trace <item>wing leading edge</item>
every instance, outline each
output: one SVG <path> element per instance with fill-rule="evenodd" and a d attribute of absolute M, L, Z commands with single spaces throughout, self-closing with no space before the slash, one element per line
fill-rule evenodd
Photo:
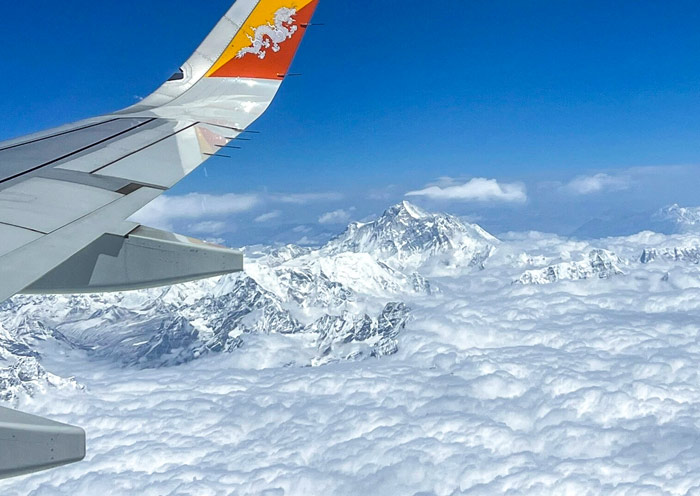
<path fill-rule="evenodd" d="M 140 103 L 121 111 L 0 144 L 0 301 L 22 291 L 71 292 L 140 288 L 241 270 L 242 259 L 239 253 L 195 244 L 192 240 L 176 239 L 126 222 L 127 218 L 166 191 L 226 146 L 263 114 L 277 94 L 317 6 L 319 0 L 238 0 L 184 65 L 173 77 Z M 154 246 L 162 247 L 162 254 L 147 261 L 138 256 Z M 80 265 L 80 276 L 62 282 L 59 275 L 71 273 Z M 192 263 L 183 263 L 183 253 L 193 252 Z M 147 276 L 138 268 L 147 263 L 153 269 Z M 198 267 L 198 259 L 207 267 Z"/>

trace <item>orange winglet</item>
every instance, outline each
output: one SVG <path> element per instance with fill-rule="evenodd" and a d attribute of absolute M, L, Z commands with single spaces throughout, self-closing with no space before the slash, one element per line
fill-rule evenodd
<path fill-rule="evenodd" d="M 318 4 L 318 0 L 261 0 L 227 49 L 209 71 L 206 77 L 218 77 L 229 78 L 233 77 L 271 79 L 279 79 L 285 75 L 290 66 Z"/>

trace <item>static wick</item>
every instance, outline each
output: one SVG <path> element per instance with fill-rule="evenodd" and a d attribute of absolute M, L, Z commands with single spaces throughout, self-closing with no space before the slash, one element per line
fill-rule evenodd
<path fill-rule="evenodd" d="M 248 130 L 239 128 L 230 128 L 242 134 L 244 133 L 251 134 L 261 134 L 261 132 L 259 131 Z M 237 139 L 237 137 L 227 137 L 226 139 L 232 140 Z"/>

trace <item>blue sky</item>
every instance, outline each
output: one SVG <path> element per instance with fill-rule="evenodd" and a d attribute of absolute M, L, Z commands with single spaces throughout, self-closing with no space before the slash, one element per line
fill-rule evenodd
<path fill-rule="evenodd" d="M 415 1 L 354 3 L 324 0 L 315 19 L 327 25 L 310 30 L 293 69 L 304 76 L 288 80 L 268 113 L 254 127 L 262 133 L 232 160 L 215 159 L 178 186 L 170 195 L 206 194 L 209 202 L 237 203 L 226 214 L 210 215 L 204 210 L 198 219 L 164 219 L 176 230 L 222 238 L 233 244 L 272 241 L 309 241 L 340 230 L 347 221 L 365 218 L 416 191 L 409 199 L 427 207 L 467 216 L 496 232 L 518 229 L 539 229 L 567 234 L 593 218 L 619 219 L 620 225 L 669 203 L 700 205 L 700 56 L 700 4 L 689 1 L 660 2 L 536 1 L 481 2 L 448 0 L 432 4 Z M 67 3 L 26 1 L 3 6 L 0 40 L 4 49 L 0 138 L 8 138 L 123 107 L 150 93 L 185 60 L 229 6 L 230 0 L 186 1 L 165 0 L 92 2 L 76 0 Z"/>

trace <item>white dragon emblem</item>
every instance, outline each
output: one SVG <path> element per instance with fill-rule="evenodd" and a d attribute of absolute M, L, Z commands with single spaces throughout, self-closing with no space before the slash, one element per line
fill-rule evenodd
<path fill-rule="evenodd" d="M 296 9 L 284 7 L 280 9 L 275 13 L 274 24 L 267 24 L 254 28 L 254 36 L 247 35 L 253 46 L 244 48 L 237 54 L 237 58 L 241 58 L 248 54 L 254 54 L 260 59 L 265 59 L 268 49 L 276 53 L 280 51 L 280 44 L 293 37 L 298 30 L 294 17 L 298 13 Z"/>

